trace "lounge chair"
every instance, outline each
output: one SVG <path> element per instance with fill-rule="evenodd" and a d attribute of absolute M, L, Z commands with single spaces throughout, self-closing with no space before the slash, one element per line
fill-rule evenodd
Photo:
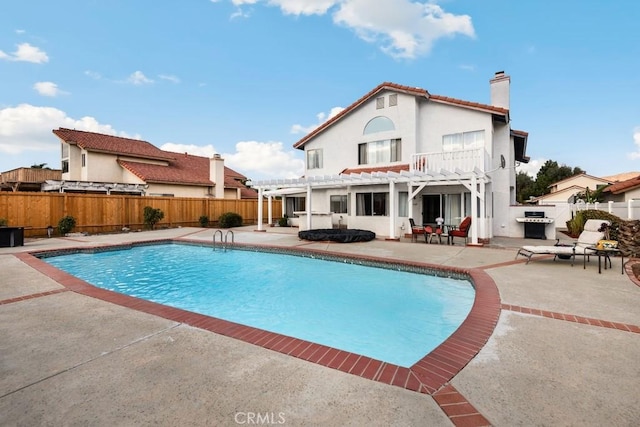
<path fill-rule="evenodd" d="M 418 226 L 416 225 L 414 220 L 413 218 L 409 218 L 410 225 L 411 229 L 411 233 L 412 241 L 417 241 L 417 236 L 425 234 L 425 230 L 424 227 Z"/>
<path fill-rule="evenodd" d="M 604 231 L 598 231 L 602 226 L 603 223 L 610 224 L 609 221 L 594 219 L 586 220 L 583 231 L 579 236 L 576 242 L 569 244 L 564 244 L 558 239 L 555 245 L 525 246 L 521 247 L 515 257 L 522 256 L 527 257 L 527 265 L 533 255 L 550 254 L 554 255 L 554 262 L 556 258 L 572 259 L 571 265 L 573 266 L 576 256 L 583 256 L 583 268 L 586 268 L 586 261 L 590 255 L 595 255 L 596 253 L 592 247 L 596 246 L 599 240 L 604 239 Z"/>
<path fill-rule="evenodd" d="M 448 235 L 448 242 L 452 245 L 454 244 L 453 237 L 460 237 L 465 239 L 465 244 L 467 243 L 469 230 L 471 225 L 471 217 L 467 216 L 461 221 L 460 225 L 456 227 L 449 230 Z"/>

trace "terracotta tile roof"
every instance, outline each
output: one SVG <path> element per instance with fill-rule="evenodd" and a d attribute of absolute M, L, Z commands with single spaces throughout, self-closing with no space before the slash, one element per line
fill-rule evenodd
<path fill-rule="evenodd" d="M 397 165 L 384 167 L 377 166 L 379 167 L 352 168 L 346 169 L 341 172 L 341 174 L 353 174 L 362 173 L 385 172 L 394 172 L 399 173 L 402 171 L 410 171 L 410 164 L 401 164 Z"/>
<path fill-rule="evenodd" d="M 511 134 L 515 136 L 526 137 L 528 137 L 528 132 L 520 130 L 511 129 Z"/>
<path fill-rule="evenodd" d="M 640 187 L 640 175 L 633 178 L 623 181 L 617 182 L 609 186 L 602 191 L 606 192 L 610 192 L 613 194 L 620 194 L 633 189 Z"/>
<path fill-rule="evenodd" d="M 159 183 L 166 183 L 192 185 L 203 186 L 213 186 L 214 184 L 209 178 L 209 158 L 203 157 L 176 153 L 176 157 L 167 166 L 162 165 L 120 160 L 118 162 L 121 166 L 146 182 Z"/>
<path fill-rule="evenodd" d="M 623 181 L 634 178 L 638 176 L 640 176 L 640 172 L 636 171 L 634 172 L 627 172 L 613 175 L 600 177 L 603 179 L 608 181 L 612 183 Z"/>
<path fill-rule="evenodd" d="M 70 144 L 75 144 L 86 150 L 125 155 L 150 159 L 170 160 L 174 158 L 176 154 L 161 150 L 150 143 L 146 141 L 96 133 L 62 128 L 53 131 L 54 134 L 64 141 Z"/>
<path fill-rule="evenodd" d="M 241 199 L 257 199 L 258 197 L 258 193 L 255 189 L 246 187 L 242 187 L 244 188 L 241 188 Z"/>
<path fill-rule="evenodd" d="M 509 110 L 502 108 L 489 105 L 436 95 L 429 94 L 425 89 L 414 87 L 401 85 L 390 82 L 383 82 L 335 116 L 328 120 L 294 144 L 294 148 L 302 149 L 305 143 L 329 127 L 379 93 L 385 90 L 403 93 L 442 103 L 451 104 L 463 107 L 482 110 L 495 114 L 508 115 Z"/>
<path fill-rule="evenodd" d="M 445 103 L 458 105 L 460 106 L 483 110 L 497 114 L 503 115 L 507 115 L 509 112 L 509 110 L 504 108 L 480 103 L 462 100 L 454 98 L 437 95 L 430 95 L 428 99 L 438 101 Z"/>

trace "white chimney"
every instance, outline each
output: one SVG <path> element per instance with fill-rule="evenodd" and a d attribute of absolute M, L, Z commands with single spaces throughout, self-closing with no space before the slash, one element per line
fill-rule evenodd
<path fill-rule="evenodd" d="M 510 108 L 510 76 L 506 75 L 503 71 L 498 71 L 490 81 L 491 97 L 491 105 L 494 106 L 503 108 L 508 109 Z"/>
<path fill-rule="evenodd" d="M 210 180 L 215 184 L 214 191 L 214 197 L 220 199 L 224 198 L 224 160 L 220 154 L 214 154 L 210 161 Z"/>

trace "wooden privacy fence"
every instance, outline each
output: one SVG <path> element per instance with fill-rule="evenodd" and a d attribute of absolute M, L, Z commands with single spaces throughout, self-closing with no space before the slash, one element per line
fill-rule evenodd
<path fill-rule="evenodd" d="M 155 227 L 200 226 L 199 218 L 206 215 L 214 226 L 222 213 L 231 212 L 239 214 L 245 224 L 257 224 L 258 200 L 244 200 L 197 198 L 146 197 L 123 195 L 81 194 L 28 192 L 0 192 L 0 217 L 7 220 L 10 227 L 25 227 L 25 237 L 45 236 L 48 225 L 57 228 L 59 220 L 65 216 L 73 216 L 77 222 L 72 232 L 104 233 L 118 231 L 126 226 L 133 230 L 144 228 L 143 209 L 147 206 L 161 209 L 165 216 Z M 280 200 L 272 200 L 273 218 L 280 217 L 282 211 Z M 263 211 L 266 218 L 268 204 L 264 199 Z"/>

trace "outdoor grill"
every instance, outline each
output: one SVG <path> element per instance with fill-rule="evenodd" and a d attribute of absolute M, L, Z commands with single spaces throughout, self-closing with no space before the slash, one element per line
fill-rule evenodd
<path fill-rule="evenodd" d="M 524 217 L 515 218 L 517 222 L 524 223 L 524 238 L 541 239 L 546 239 L 546 235 L 545 230 L 546 224 L 553 222 L 553 219 L 545 217 L 545 211 L 524 211 Z"/>

